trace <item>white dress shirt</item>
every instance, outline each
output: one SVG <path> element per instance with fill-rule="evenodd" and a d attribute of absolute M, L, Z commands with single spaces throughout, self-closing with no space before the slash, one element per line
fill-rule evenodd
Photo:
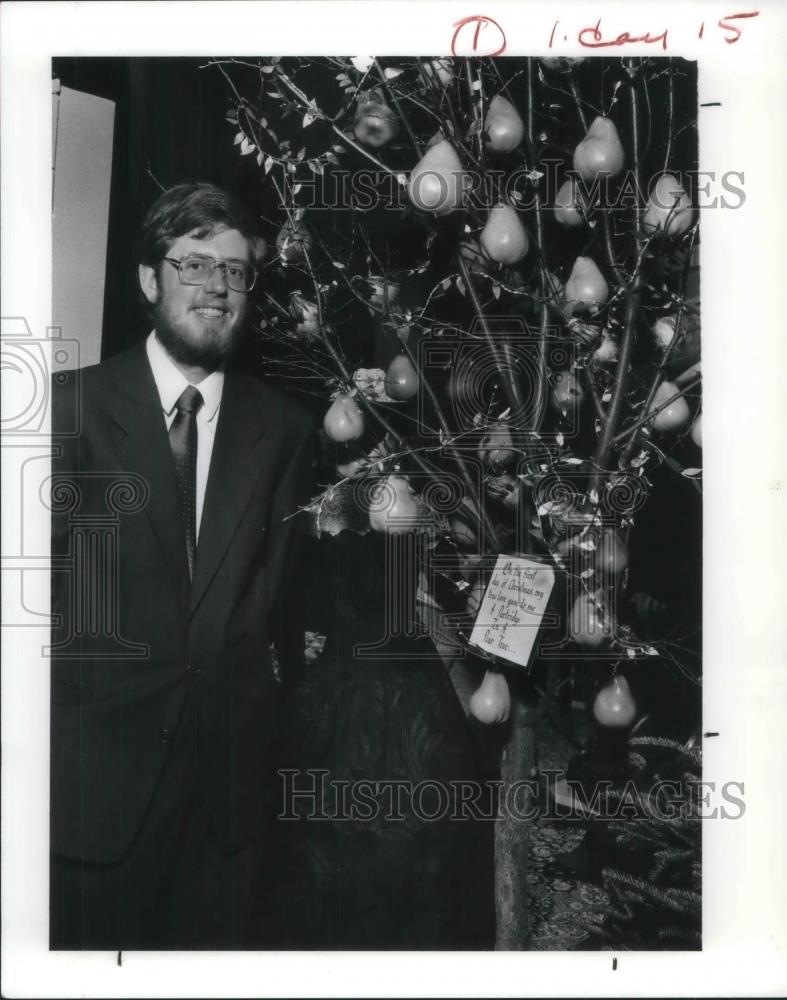
<path fill-rule="evenodd" d="M 196 513 L 196 535 L 198 539 L 213 446 L 225 376 L 222 368 L 209 375 L 196 385 L 204 401 L 197 413 Z M 179 370 L 153 330 L 146 341 L 147 354 L 159 395 L 167 429 L 172 425 L 176 415 L 176 403 L 181 394 L 190 383 Z"/>

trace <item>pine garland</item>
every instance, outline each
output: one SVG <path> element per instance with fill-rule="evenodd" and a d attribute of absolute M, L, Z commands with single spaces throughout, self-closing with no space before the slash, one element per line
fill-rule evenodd
<path fill-rule="evenodd" d="M 601 836 L 609 839 L 619 864 L 602 868 L 601 879 L 610 901 L 609 910 L 598 932 L 604 945 L 626 950 L 696 949 L 701 947 L 701 823 L 695 783 L 699 781 L 701 754 L 698 749 L 659 737 L 640 737 L 629 740 L 629 747 L 635 747 L 644 763 L 636 778 L 637 794 L 633 798 L 631 785 L 610 791 L 609 802 L 634 801 L 641 817 L 616 820 L 603 824 Z M 668 777 L 674 781 L 682 780 L 678 793 L 669 799 L 670 808 L 676 810 L 677 816 L 665 816 L 648 790 L 648 783 Z"/>

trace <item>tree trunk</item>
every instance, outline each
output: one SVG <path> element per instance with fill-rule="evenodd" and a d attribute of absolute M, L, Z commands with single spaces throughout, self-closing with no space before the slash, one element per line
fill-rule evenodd
<path fill-rule="evenodd" d="M 527 887 L 527 869 L 530 834 L 533 820 L 521 818 L 532 795 L 520 793 L 509 799 L 509 792 L 516 783 L 530 780 L 536 764 L 535 728 L 526 721 L 527 710 L 519 694 L 512 692 L 512 704 L 509 735 L 502 756 L 500 801 L 495 833 L 496 950 L 526 950 L 531 928 L 530 908 Z"/>

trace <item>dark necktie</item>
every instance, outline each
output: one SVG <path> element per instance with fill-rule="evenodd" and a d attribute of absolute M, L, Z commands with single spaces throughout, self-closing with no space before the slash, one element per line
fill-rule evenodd
<path fill-rule="evenodd" d="M 169 431 L 169 439 L 173 455 L 182 517 L 184 523 L 189 575 L 193 578 L 194 561 L 196 548 L 196 475 L 197 453 L 197 413 L 204 400 L 200 393 L 194 386 L 188 385 L 176 402 L 177 413 Z"/>

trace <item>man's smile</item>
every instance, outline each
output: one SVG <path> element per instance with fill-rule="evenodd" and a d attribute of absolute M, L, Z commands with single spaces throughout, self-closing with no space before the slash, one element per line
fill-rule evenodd
<path fill-rule="evenodd" d="M 221 318 L 224 314 L 230 311 L 226 309 L 218 306 L 199 306 L 193 308 L 202 318 L 211 319 Z"/>

